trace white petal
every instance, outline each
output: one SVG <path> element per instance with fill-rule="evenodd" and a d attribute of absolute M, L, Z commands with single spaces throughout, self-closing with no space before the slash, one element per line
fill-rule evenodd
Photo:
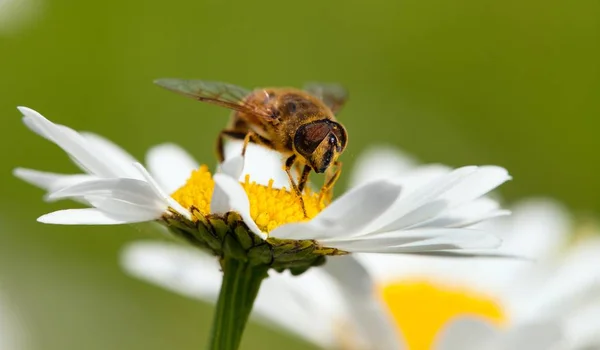
<path fill-rule="evenodd" d="M 600 344 L 600 321 L 600 301 L 596 300 L 590 304 L 586 305 L 574 315 L 568 319 L 566 327 L 566 336 L 569 347 L 565 347 L 568 349 L 596 349 Z"/>
<path fill-rule="evenodd" d="M 13 175 L 31 184 L 46 190 L 46 191 L 51 192 L 85 181 L 99 179 L 93 175 L 80 174 L 73 175 L 69 174 L 61 174 L 46 172 L 23 168 L 17 168 L 13 170 Z"/>
<path fill-rule="evenodd" d="M 235 179 L 239 179 L 241 176 L 244 168 L 245 158 L 240 155 L 238 155 L 225 160 L 220 166 L 219 172 L 227 175 Z"/>
<path fill-rule="evenodd" d="M 190 212 L 186 209 L 169 195 L 164 192 L 164 191 L 145 168 L 141 163 L 135 163 L 134 166 L 140 173 L 144 179 L 145 179 L 156 196 L 160 198 L 166 202 L 168 206 L 189 220 L 191 220 L 191 216 Z"/>
<path fill-rule="evenodd" d="M 140 241 L 126 245 L 121 254 L 121 265 L 128 273 L 140 279 L 157 285 L 176 293 L 210 302 L 215 302 L 219 292 L 222 276 L 217 258 L 201 252 L 194 248 L 161 242 Z"/>
<path fill-rule="evenodd" d="M 518 295 L 523 299 L 522 303 L 530 299 L 527 303 L 520 306 L 517 302 L 510 306 L 520 310 L 511 310 L 520 318 L 528 320 L 533 319 L 542 315 L 557 316 L 566 314 L 590 298 L 597 296 L 600 283 L 600 272 L 598 268 L 600 264 L 600 238 L 594 236 L 579 242 L 576 246 L 571 248 L 566 258 L 557 266 L 544 266 L 538 271 L 532 271 L 536 274 L 530 278 L 543 276 L 547 278 L 545 282 L 535 285 L 540 291 L 536 293 L 535 298 L 531 298 L 531 290 L 524 290 L 522 295 Z M 544 271 L 544 267 L 550 271 Z M 526 278 L 524 282 L 528 282 Z"/>
<path fill-rule="evenodd" d="M 501 242 L 496 236 L 485 232 L 468 229 L 424 229 L 420 230 L 400 231 L 383 234 L 375 236 L 359 237 L 347 239 L 333 239 L 321 241 L 323 245 L 353 252 L 409 253 L 427 252 L 439 250 L 468 249 L 482 249 L 497 248 Z"/>
<path fill-rule="evenodd" d="M 230 200 L 230 195 L 223 190 L 220 186 L 215 186 L 213 192 L 210 205 L 212 213 L 225 213 L 231 209 Z M 218 172 L 235 179 L 240 178 L 244 165 L 244 157 L 238 155 L 227 159 L 221 164 L 220 164 Z M 231 195 L 240 197 L 242 202 L 244 200 L 240 191 L 241 184 L 240 186 L 239 183 L 231 188 Z M 246 196 L 244 190 L 244 196 Z M 248 209 L 249 207 L 249 201 L 248 203 Z"/>
<path fill-rule="evenodd" d="M 340 297 L 340 288 L 320 269 L 314 268 L 299 276 L 292 276 L 288 271 L 281 273 L 271 272 L 268 279 L 263 282 L 253 308 L 253 314 L 274 325 L 287 330 L 323 348 L 328 349 L 334 348 L 338 342 L 336 331 L 340 327 L 339 320 L 348 320 L 348 315 L 343 302 Z"/>
<path fill-rule="evenodd" d="M 80 134 L 86 139 L 88 144 L 96 150 L 96 155 L 107 163 L 110 164 L 112 169 L 118 177 L 124 177 L 128 178 L 141 179 L 140 175 L 132 165 L 138 161 L 136 159 L 122 148 L 116 144 L 104 137 L 90 132 L 81 132 Z"/>
<path fill-rule="evenodd" d="M 391 316 L 383 307 L 375 293 L 375 283 L 362 265 L 350 255 L 347 256 L 330 258 L 322 268 L 340 284 L 340 290 L 343 295 L 345 301 L 350 310 L 349 315 L 354 319 L 352 320 L 356 325 L 356 331 L 361 333 L 361 337 L 367 339 L 367 344 L 377 344 L 377 349 L 398 349 L 402 348 L 399 342 L 399 334 Z"/>
<path fill-rule="evenodd" d="M 88 208 L 84 209 L 71 209 L 56 211 L 42 216 L 37 219 L 38 222 L 49 224 L 72 225 L 113 225 L 131 223 L 133 222 L 116 219 L 97 209 L 93 208 Z"/>
<path fill-rule="evenodd" d="M 406 228 L 405 216 L 415 212 L 419 214 L 415 216 L 425 222 L 432 220 L 444 213 L 439 210 L 428 210 L 423 212 L 421 208 L 433 202 L 445 203 L 447 208 L 451 209 L 472 201 L 511 178 L 504 168 L 492 166 L 476 167 L 470 166 L 457 169 L 430 184 L 426 185 L 406 197 L 400 199 L 383 217 L 381 221 L 382 226 L 375 231 L 387 231 Z M 413 219 L 409 224 L 419 226 Z M 425 214 L 431 214 L 428 218 Z"/>
<path fill-rule="evenodd" d="M 531 199 L 520 202 L 512 208 L 513 214 L 510 218 L 499 219 L 486 223 L 483 227 L 491 229 L 503 238 L 504 243 L 501 250 L 525 256 L 537 261 L 544 261 L 554 257 L 562 251 L 567 243 L 572 229 L 571 219 L 566 209 L 554 201 L 543 199 Z"/>
<path fill-rule="evenodd" d="M 173 144 L 163 144 L 154 147 L 149 150 L 146 156 L 146 162 L 149 172 L 158 182 L 165 192 L 170 193 L 174 192 L 186 183 L 186 181 L 191 175 L 193 171 L 199 168 L 199 164 L 183 149 L 177 145 Z"/>
<path fill-rule="evenodd" d="M 406 175 L 417 166 L 417 161 L 412 157 L 400 151 L 394 147 L 388 146 L 376 146 L 368 149 L 360 153 L 356 160 L 351 172 L 350 183 L 350 187 L 355 187 L 373 181 L 398 178 Z"/>
<path fill-rule="evenodd" d="M 519 349 L 536 350 L 546 350 L 555 348 L 561 341 L 563 336 L 562 330 L 560 324 L 554 321 L 540 321 L 535 323 L 515 326 L 499 336 L 487 348 L 491 350 Z"/>
<path fill-rule="evenodd" d="M 116 177 L 118 174 L 112 169 L 111 164 L 106 164 L 104 160 L 98 157 L 93 147 L 88 143 L 86 139 L 75 131 L 65 126 L 54 124 L 35 111 L 26 107 L 17 107 L 24 116 L 23 121 L 34 130 L 58 145 L 74 159 L 78 165 L 82 166 L 85 170 L 95 175 L 106 177 Z"/>
<path fill-rule="evenodd" d="M 377 218 L 393 204 L 400 194 L 400 187 L 386 181 L 370 182 L 363 186 L 352 189 L 336 200 L 313 219 L 307 222 L 287 224 L 277 228 L 270 233 L 272 237 L 295 239 L 323 239 L 341 236 L 348 237 L 357 233 Z"/>
<path fill-rule="evenodd" d="M 477 167 L 471 166 L 456 169 L 449 173 L 437 178 L 430 183 L 424 184 L 420 188 L 415 190 L 408 195 L 402 194 L 398 199 L 376 223 L 379 226 L 370 228 L 371 232 L 385 231 L 389 231 L 402 228 L 403 221 L 405 216 L 430 202 L 440 199 L 444 193 L 461 182 L 464 178 L 477 171 Z M 433 211 L 430 213 L 434 214 L 437 213 Z"/>
<path fill-rule="evenodd" d="M 495 339 L 500 332 L 488 323 L 478 319 L 466 317 L 462 317 L 457 319 L 446 326 L 440 333 L 436 340 L 434 349 L 439 350 L 487 350 L 485 346 Z"/>
<path fill-rule="evenodd" d="M 223 174 L 214 174 L 215 188 L 211 202 L 211 212 L 221 214 L 231 211 L 238 212 L 250 230 L 261 238 L 266 239 L 267 235 L 259 229 L 250 214 L 250 203 L 247 195 L 240 183 L 230 176 Z M 215 196 L 215 193 L 220 193 L 219 197 Z M 220 192 L 216 192 L 218 188 Z"/>
<path fill-rule="evenodd" d="M 472 318 L 464 317 L 453 322 L 442 331 L 441 335 L 437 340 L 435 348 L 439 350 L 501 350 L 512 349 L 545 350 L 552 349 L 559 344 L 562 336 L 560 326 L 553 322 L 540 322 L 533 324 L 519 325 L 506 331 L 497 330 L 485 322 Z"/>
<path fill-rule="evenodd" d="M 250 174 L 250 180 L 259 184 L 268 185 L 270 179 L 274 181 L 273 188 L 289 188 L 289 180 L 286 173 L 283 169 L 284 163 L 281 153 L 274 151 L 262 146 L 254 144 L 248 144 L 245 156 L 245 160 L 242 175 L 238 178 L 241 182 L 245 181 L 245 176 Z M 225 144 L 226 160 L 240 155 L 242 150 L 243 145 L 243 141 L 232 141 Z"/>
<path fill-rule="evenodd" d="M 500 209 L 498 202 L 490 198 L 483 197 L 445 211 L 443 214 L 428 221 L 422 221 L 417 225 L 415 225 L 411 228 L 420 227 L 465 227 L 479 222 L 485 220 L 500 216 L 505 216 L 510 214 L 510 211 Z"/>
<path fill-rule="evenodd" d="M 401 229 L 406 230 L 412 227 L 420 227 L 438 217 L 443 213 L 448 210 L 449 202 L 444 200 L 434 200 L 423 205 L 409 212 L 404 215 L 400 216 L 389 225 L 374 232 L 375 233 L 382 231 L 400 230 Z M 440 227 L 446 227 L 445 226 L 438 226 Z"/>
<path fill-rule="evenodd" d="M 150 221 L 160 218 L 166 211 L 168 207 L 168 203 L 163 199 L 157 196 L 146 182 L 133 179 L 101 179 L 97 180 L 92 180 L 81 183 L 65 188 L 53 193 L 49 194 L 49 199 L 74 198 L 82 197 L 91 204 L 109 215 L 120 220 L 133 222 Z"/>
<path fill-rule="evenodd" d="M 449 200 L 451 203 L 451 208 L 478 198 L 494 189 L 505 182 L 511 180 L 512 178 L 504 168 L 496 166 L 479 166 L 476 171 L 469 176 L 465 177 L 457 186 L 455 186 L 444 194 L 442 198 Z"/>

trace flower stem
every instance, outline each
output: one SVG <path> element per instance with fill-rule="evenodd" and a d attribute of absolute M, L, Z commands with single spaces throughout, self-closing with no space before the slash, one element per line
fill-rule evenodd
<path fill-rule="evenodd" d="M 267 277 L 268 265 L 252 265 L 247 262 L 231 258 L 225 258 L 222 263 L 223 275 L 223 279 L 214 317 L 209 346 L 208 350 L 237 350 L 240 344 L 243 332 L 263 279 Z"/>

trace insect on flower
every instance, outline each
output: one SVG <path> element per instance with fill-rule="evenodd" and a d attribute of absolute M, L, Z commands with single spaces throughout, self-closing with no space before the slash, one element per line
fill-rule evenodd
<path fill-rule="evenodd" d="M 308 84 L 304 90 L 292 88 L 259 88 L 252 91 L 230 84 L 197 80 L 167 79 L 160 79 L 154 82 L 159 86 L 195 99 L 234 110 L 229 125 L 220 132 L 217 141 L 217 153 L 221 162 L 224 160 L 223 137 L 244 140 L 243 156 L 249 141 L 277 151 L 286 157 L 285 170 L 289 178 L 291 188 L 302 202 L 301 195 L 306 185 L 311 169 L 318 173 L 326 173 L 325 181 L 320 194 L 330 200 L 333 187 L 341 172 L 341 163 L 338 158 L 347 145 L 347 133 L 344 127 L 336 121 L 335 115 L 342 107 L 347 97 L 346 89 L 336 84 Z M 297 183 L 292 173 L 293 167 L 302 168 Z"/>

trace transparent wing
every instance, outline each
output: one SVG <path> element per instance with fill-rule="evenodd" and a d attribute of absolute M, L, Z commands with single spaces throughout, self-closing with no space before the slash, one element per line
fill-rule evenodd
<path fill-rule="evenodd" d="M 217 82 L 198 80 L 172 79 L 155 79 L 154 83 L 164 88 L 200 101 L 217 105 L 234 110 L 251 114 L 260 117 L 269 117 L 272 112 L 265 107 L 258 105 L 252 105 L 245 102 L 245 98 L 253 92 L 238 86 L 221 82 Z"/>
<path fill-rule="evenodd" d="M 323 83 L 311 82 L 313 83 L 308 83 L 304 86 L 304 90 L 308 92 L 314 96 L 322 100 L 332 111 L 335 115 L 342 108 L 346 101 L 348 97 L 348 92 L 342 85 L 334 83 Z"/>

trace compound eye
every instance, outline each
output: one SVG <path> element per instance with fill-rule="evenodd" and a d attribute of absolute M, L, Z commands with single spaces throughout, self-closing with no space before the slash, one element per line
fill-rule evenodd
<path fill-rule="evenodd" d="M 337 138 L 340 144 L 341 148 L 340 152 L 342 150 L 345 148 L 347 141 L 347 134 L 345 128 L 338 123 L 334 122 L 331 128 L 331 129 L 333 133 Z"/>
<path fill-rule="evenodd" d="M 313 154 L 316 149 L 327 136 L 330 131 L 329 125 L 322 121 L 315 121 L 301 126 L 297 131 L 294 137 L 294 147 L 302 156 L 307 157 Z"/>

